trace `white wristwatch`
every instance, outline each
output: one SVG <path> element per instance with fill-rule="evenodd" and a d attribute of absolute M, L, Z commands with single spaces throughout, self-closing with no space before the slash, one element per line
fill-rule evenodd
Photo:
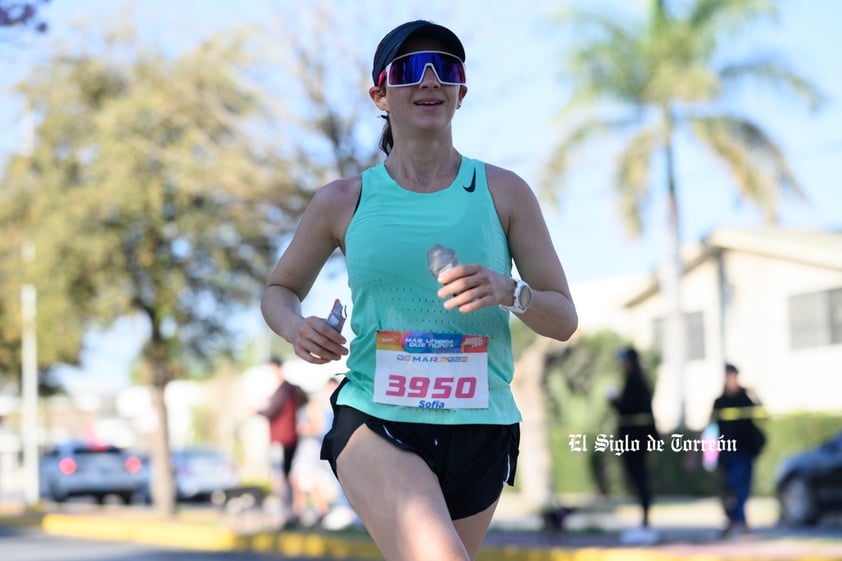
<path fill-rule="evenodd" d="M 526 312 L 532 303 L 533 297 L 532 289 L 525 281 L 518 279 L 513 279 L 516 283 L 513 294 L 513 305 L 511 306 L 500 305 L 500 308 L 511 312 L 520 313 Z"/>

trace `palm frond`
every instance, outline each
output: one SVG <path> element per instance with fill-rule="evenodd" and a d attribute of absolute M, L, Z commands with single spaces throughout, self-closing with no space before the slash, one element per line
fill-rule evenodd
<path fill-rule="evenodd" d="M 694 118 L 688 123 L 698 139 L 725 163 L 737 187 L 740 198 L 760 208 L 765 214 L 769 222 L 776 223 L 782 195 L 789 193 L 803 199 L 803 194 L 799 184 L 782 150 L 759 125 L 745 118 L 730 116 L 713 116 Z"/>
<path fill-rule="evenodd" d="M 634 238 L 638 237 L 644 228 L 641 218 L 642 211 L 649 199 L 650 193 L 651 166 L 654 155 L 663 144 L 663 131 L 657 127 L 650 127 L 641 130 L 627 143 L 625 149 L 618 155 L 616 168 L 617 172 L 615 187 L 617 193 L 619 208 L 627 233 Z"/>
<path fill-rule="evenodd" d="M 566 177 L 571 168 L 571 156 L 574 152 L 593 140 L 597 137 L 625 130 L 640 123 L 638 117 L 619 119 L 588 119 L 574 128 L 554 147 L 539 183 L 539 191 L 544 199 L 551 204 L 558 204 L 558 194 L 566 187 Z"/>
<path fill-rule="evenodd" d="M 768 85 L 776 89 L 786 90 L 790 93 L 806 102 L 811 110 L 817 110 L 828 101 L 827 97 L 819 90 L 817 86 L 791 69 L 787 64 L 769 55 L 753 59 L 727 64 L 717 71 L 723 89 L 731 90 L 748 81 L 760 84 Z"/>
<path fill-rule="evenodd" d="M 569 17 L 575 22 L 575 26 L 570 26 L 574 33 L 576 46 L 567 59 L 566 73 L 576 79 L 576 90 L 572 98 L 587 101 L 597 99 L 612 98 L 623 101 L 635 102 L 645 86 L 648 74 L 647 58 L 644 54 L 639 31 L 604 15 L 581 11 L 571 11 Z"/>
<path fill-rule="evenodd" d="M 763 130 L 748 119 L 715 115 L 732 87 L 746 79 L 787 89 L 816 109 L 824 99 L 810 82 L 773 58 L 758 57 L 725 65 L 718 62 L 729 58 L 724 44 L 754 20 L 778 18 L 777 0 L 652 0 L 647 21 L 630 20 L 610 11 L 597 14 L 571 10 L 561 23 L 571 22 L 572 46 L 566 68 L 573 83 L 562 116 L 577 119 L 583 107 L 601 112 L 566 136 L 550 156 L 542 191 L 555 195 L 572 165 L 572 151 L 600 133 L 618 130 L 605 116 L 613 118 L 634 114 L 636 119 L 626 121 L 642 128 L 635 137 L 625 125 L 618 142 L 628 143 L 618 158 L 616 173 L 621 209 L 630 233 L 640 231 L 640 210 L 645 201 L 645 177 L 650 176 L 651 154 L 670 140 L 666 133 L 659 141 L 647 127 L 660 120 L 662 126 L 690 124 L 692 132 L 723 161 L 733 176 L 740 196 L 760 206 L 772 219 L 777 213 L 782 193 L 802 193 L 783 152 Z M 678 178 L 673 177 L 668 187 L 672 190 Z"/>
<path fill-rule="evenodd" d="M 719 92 L 719 79 L 703 65 L 695 63 L 676 63 L 666 62 L 657 66 L 646 86 L 643 97 L 651 104 L 659 107 L 683 103 L 690 104 L 708 102 L 716 98 Z"/>
<path fill-rule="evenodd" d="M 743 26 L 764 17 L 776 19 L 778 14 L 777 6 L 773 0 L 700 0 L 692 6 L 692 10 L 686 19 L 688 26 L 697 33 L 702 34 L 710 38 L 723 37 L 730 37 Z"/>

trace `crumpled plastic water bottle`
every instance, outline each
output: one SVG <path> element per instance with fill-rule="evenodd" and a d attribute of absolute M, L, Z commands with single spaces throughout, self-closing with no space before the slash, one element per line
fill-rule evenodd
<path fill-rule="evenodd" d="M 432 275 L 436 278 L 442 273 L 450 269 L 459 265 L 459 261 L 454 250 L 444 247 L 437 243 L 427 251 L 427 258 L 428 268 Z"/>

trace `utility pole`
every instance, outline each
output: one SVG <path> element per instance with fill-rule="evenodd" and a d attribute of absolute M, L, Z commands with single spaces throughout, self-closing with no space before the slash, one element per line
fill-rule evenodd
<path fill-rule="evenodd" d="M 36 506 L 40 498 L 39 465 L 38 377 L 37 342 L 36 328 L 37 292 L 35 287 L 31 282 L 30 268 L 35 256 L 35 244 L 25 239 L 20 250 L 24 269 L 27 273 L 26 281 L 21 288 L 22 329 L 21 412 L 21 434 L 23 457 L 23 491 L 24 501 L 27 506 Z M 23 113 L 20 149 L 22 155 L 30 155 L 34 147 L 34 115 L 28 105 Z"/>
<path fill-rule="evenodd" d="M 36 323 L 37 297 L 36 287 L 27 282 L 21 288 L 22 328 L 22 364 L 21 387 L 21 434 L 23 450 L 24 499 L 26 506 L 33 506 L 38 503 L 40 494 L 38 461 L 39 451 L 38 435 L 39 431 L 38 414 L 38 388 Z M 34 258 L 34 248 L 31 243 L 25 242 L 22 248 L 22 258 L 27 265 Z"/>

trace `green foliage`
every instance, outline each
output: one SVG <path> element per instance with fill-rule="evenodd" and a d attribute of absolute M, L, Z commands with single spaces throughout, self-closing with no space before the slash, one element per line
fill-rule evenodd
<path fill-rule="evenodd" d="M 610 467 L 602 462 L 603 454 L 597 454 L 590 450 L 586 452 L 576 452 L 570 450 L 570 441 L 571 435 L 585 434 L 589 442 L 593 443 L 593 437 L 597 432 L 583 430 L 577 426 L 552 425 L 549 432 L 549 439 L 551 454 L 551 464 L 553 468 L 553 489 L 559 494 L 608 494 L 610 488 L 616 488 L 609 483 L 621 476 L 620 472 L 615 473 L 613 461 Z"/>
<path fill-rule="evenodd" d="M 4 232 L 0 268 L 10 290 L 25 281 L 37 285 L 39 296 L 38 329 L 42 369 L 58 362 L 76 363 L 82 334 L 91 325 L 105 326 L 124 315 L 141 314 L 149 321 L 159 366 L 176 375 L 183 358 L 204 359 L 229 350 L 235 340 L 227 323 L 238 307 L 254 302 L 273 258 L 288 197 L 302 194 L 284 179 L 287 164 L 248 137 L 246 127 L 260 109 L 259 98 L 238 78 L 245 57 L 238 37 L 219 37 L 174 60 L 142 53 L 132 62 L 81 55 L 59 55 L 45 67 L 35 69 L 19 87 L 36 119 L 37 143 L 29 154 L 15 156 L 2 179 L 6 204 L 0 214 Z M 15 249 L 28 242 L 36 248 L 34 261 L 23 267 Z M 16 342 L 13 332 L 3 337 L 3 366 L 9 365 Z M 4 288 L 3 309 L 14 309 L 15 294 Z"/>
<path fill-rule="evenodd" d="M 576 340 L 575 345 L 566 346 L 560 355 L 548 357 L 546 377 L 549 416 L 552 424 L 559 426 L 578 427 L 579 432 L 608 429 L 613 426 L 613 410 L 609 407 L 605 395 L 610 388 L 620 388 L 622 379 L 616 354 L 630 343 L 615 332 L 604 330 L 584 335 Z M 638 348 L 642 367 L 650 378 L 650 386 L 654 387 L 654 375 L 658 361 L 658 355 Z"/>
<path fill-rule="evenodd" d="M 149 323 L 151 335 L 135 372 L 158 385 L 184 373 L 208 373 L 210 363 L 247 347 L 235 318 L 242 309 L 256 306 L 269 268 L 316 188 L 336 176 L 353 174 L 377 161 L 377 146 L 358 143 L 367 132 L 356 117 L 362 104 L 370 105 L 365 88 L 366 64 L 351 66 L 338 75 L 326 61 L 349 52 L 334 29 L 348 20 L 298 8 L 285 19 L 248 29 L 225 29 L 174 55 L 136 45 L 131 23 L 118 23 L 114 29 L 91 30 L 71 48 L 58 47 L 51 59 L 35 67 L 15 88 L 27 110 L 20 121 L 32 121 L 34 144 L 7 160 L 0 182 L 0 349 L 0 376 L 19 370 L 20 355 L 20 285 L 31 282 L 38 290 L 39 367 L 43 373 L 58 363 L 77 364 L 85 332 L 106 329 L 116 318 L 131 315 Z M 35 258 L 27 262 L 20 258 L 22 246 L 35 247 Z"/>
<path fill-rule="evenodd" d="M 219 425 L 215 408 L 206 406 L 196 406 L 191 409 L 191 431 L 189 444 L 196 445 L 216 444 L 219 440 L 219 436 L 215 428 Z"/>
<path fill-rule="evenodd" d="M 799 185 L 782 151 L 760 124 L 734 113 L 727 99 L 744 84 L 770 85 L 789 92 L 815 109 L 824 99 L 814 86 L 791 69 L 784 61 L 763 54 L 736 59 L 726 43 L 740 34 L 748 24 L 778 15 L 774 1 L 754 0 L 669 2 L 651 2 L 647 21 L 636 21 L 596 12 L 571 11 L 561 22 L 573 36 L 565 70 L 572 83 L 572 94 L 563 114 L 572 127 L 553 152 L 543 186 L 550 196 L 570 169 L 576 151 L 606 133 L 615 134 L 624 144 L 615 162 L 615 171 L 619 209 L 631 236 L 642 232 L 641 212 L 651 198 L 653 166 L 662 157 L 670 199 L 676 198 L 675 152 L 678 135 L 690 135 L 726 166 L 741 198 L 761 208 L 769 219 L 774 221 L 784 192 L 800 195 Z M 598 106 L 597 114 L 582 106 Z"/>
<path fill-rule="evenodd" d="M 771 496 L 774 492 L 774 478 L 778 467 L 783 460 L 793 455 L 815 447 L 839 432 L 842 425 L 842 415 L 800 413 L 762 420 L 758 424 L 767 436 L 767 443 L 757 460 L 754 484 L 754 493 Z"/>
<path fill-rule="evenodd" d="M 557 492 L 618 495 L 633 495 L 623 471 L 620 457 L 610 452 L 595 452 L 592 445 L 598 433 L 610 434 L 610 429 L 585 431 L 576 425 L 568 426 L 555 425 L 550 432 L 554 484 Z M 795 414 L 775 417 L 760 421 L 759 425 L 767 436 L 767 444 L 755 464 L 753 494 L 759 496 L 774 496 L 775 474 L 782 461 L 794 455 L 817 446 L 840 431 L 842 415 Z M 669 449 L 671 435 L 661 435 L 665 442 L 665 451 L 648 455 L 651 480 L 655 497 L 680 496 L 718 496 L 722 490 L 718 471 L 708 471 L 703 464 L 701 452 L 674 452 Z M 590 447 L 589 452 L 574 452 L 570 450 L 570 435 L 585 433 Z M 690 431 L 681 431 L 685 440 L 700 439 L 701 433 Z"/>
<path fill-rule="evenodd" d="M 523 353 L 537 338 L 537 334 L 511 313 L 510 327 L 512 340 L 513 355 L 515 362 L 519 359 Z"/>
<path fill-rule="evenodd" d="M 136 48 L 131 35 L 112 34 L 105 53 L 58 51 L 48 63 L 34 68 L 17 87 L 34 122 L 34 147 L 8 160 L 0 185 L 0 315 L 11 320 L 0 322 L 0 374 L 19 370 L 20 321 L 20 285 L 30 283 L 38 289 L 39 368 L 45 372 L 58 363 L 77 364 L 85 332 L 105 328 L 120 316 L 141 316 L 152 329 L 138 372 L 158 384 L 189 372 L 206 372 L 208 363 L 247 346 L 238 335 L 237 313 L 255 305 L 279 248 L 322 179 L 361 169 L 375 160 L 376 148 L 358 149 L 351 121 L 323 95 L 298 100 L 299 109 L 316 116 L 303 135 L 294 132 L 301 124 L 274 118 L 283 111 L 269 91 L 252 79 L 274 56 L 257 32 L 225 30 L 173 58 Z M 314 63 L 312 49 L 297 49 L 313 80 L 319 79 L 325 65 Z M 21 246 L 35 247 L 33 260 L 21 259 Z M 295 74 L 303 69 L 284 67 L 275 74 Z"/>
<path fill-rule="evenodd" d="M 20 285 L 35 285 L 39 300 L 37 321 L 39 369 L 44 373 L 59 363 L 78 364 L 84 333 L 106 328 L 118 318 L 139 317 L 150 331 L 133 374 L 152 386 L 153 404 L 162 427 L 168 418 L 162 390 L 174 377 L 201 376 L 247 347 L 240 313 L 257 307 L 270 267 L 316 188 L 330 179 L 359 171 L 375 161 L 376 145 L 369 150 L 358 148 L 353 108 L 337 106 L 315 86 L 333 74 L 323 58 L 337 45 L 328 26 L 317 35 L 301 30 L 298 20 L 281 20 L 282 30 L 224 30 L 175 55 L 148 51 L 135 44 L 129 23 L 72 49 L 57 50 L 49 61 L 35 67 L 16 88 L 34 124 L 34 143 L 7 161 L 0 184 L 0 310 L 0 344 L 0 375 L 18 370 L 20 339 L 20 318 Z M 150 444 L 156 477 L 152 497 L 166 515 L 174 510 L 167 431 L 157 431 Z M 21 247 L 35 247 L 33 259 L 21 259 Z M 352 69 L 341 74 L 354 81 L 366 71 Z M 299 96 L 290 95 L 302 82 L 309 86 Z M 354 98 L 340 87 L 344 101 Z M 269 90 L 281 83 L 280 95 Z M 300 122 L 290 115 L 307 115 Z"/>
<path fill-rule="evenodd" d="M 629 343 L 613 331 L 599 331 L 579 337 L 575 344 L 567 347 L 559 355 L 548 358 L 545 378 L 552 463 L 556 466 L 553 481 L 556 492 L 565 492 L 585 490 L 596 491 L 598 487 L 596 464 L 600 459 L 588 453 L 570 451 L 569 441 L 570 435 L 579 434 L 594 435 L 602 432 L 610 434 L 615 424 L 615 415 L 605 396 L 610 387 L 620 387 L 621 381 L 619 368 L 616 357 L 618 351 Z"/>

